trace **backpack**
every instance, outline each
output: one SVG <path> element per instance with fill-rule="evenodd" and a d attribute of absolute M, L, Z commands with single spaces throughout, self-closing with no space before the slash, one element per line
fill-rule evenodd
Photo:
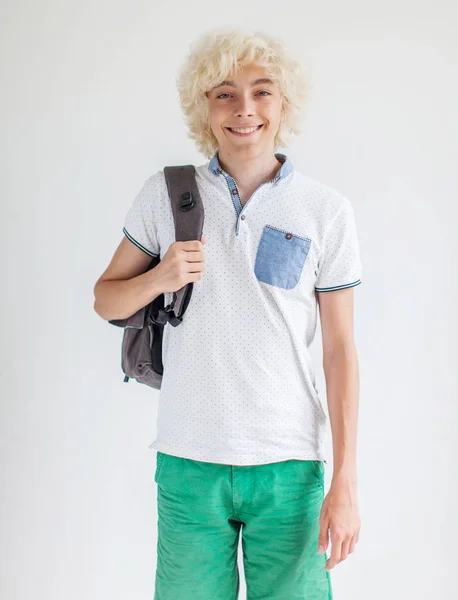
<path fill-rule="evenodd" d="M 125 375 L 124 383 L 132 379 L 160 390 L 163 375 L 162 348 L 163 328 L 168 323 L 175 328 L 181 323 L 191 297 L 194 282 L 190 282 L 174 293 L 171 302 L 165 307 L 165 293 L 161 294 L 148 304 L 126 319 L 109 320 L 110 324 L 124 328 L 121 355 L 121 368 Z M 176 241 L 200 240 L 202 236 L 204 217 L 204 208 L 196 181 L 195 167 L 191 164 L 181 166 L 165 166 L 164 170 L 175 226 L 175 235 Z M 161 259 L 157 256 L 152 259 L 145 272 L 157 266 Z"/>

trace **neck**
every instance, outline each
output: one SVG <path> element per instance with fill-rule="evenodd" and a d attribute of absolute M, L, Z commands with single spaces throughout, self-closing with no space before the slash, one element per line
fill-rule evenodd
<path fill-rule="evenodd" d="M 218 148 L 218 160 L 223 170 L 233 177 L 236 182 L 238 187 L 242 189 L 257 187 L 263 183 L 272 180 L 282 165 L 275 156 L 274 152 L 270 149 L 256 154 L 238 153 L 220 148 Z"/>

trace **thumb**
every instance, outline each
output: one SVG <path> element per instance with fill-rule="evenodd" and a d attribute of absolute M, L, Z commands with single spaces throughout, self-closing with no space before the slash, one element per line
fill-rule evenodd
<path fill-rule="evenodd" d="M 203 235 L 201 238 L 201 243 L 205 245 L 206 243 L 206 239 Z"/>
<path fill-rule="evenodd" d="M 320 520 L 320 531 L 318 539 L 318 551 L 321 555 L 322 554 L 327 550 L 329 540 L 328 529 L 328 523 L 323 521 L 324 520 Z"/>

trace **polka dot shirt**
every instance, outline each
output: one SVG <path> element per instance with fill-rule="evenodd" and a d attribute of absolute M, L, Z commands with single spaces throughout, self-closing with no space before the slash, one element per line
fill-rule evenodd
<path fill-rule="evenodd" d="M 327 292 L 359 285 L 362 270 L 353 210 L 349 200 L 338 191 L 296 171 L 287 155 L 278 153 L 279 170 L 273 179 L 260 185 L 243 205 L 234 179 L 220 167 L 217 151 L 212 159 L 196 168 L 196 177 L 205 212 L 203 231 L 206 269 L 202 279 L 194 283 L 192 296 L 181 324 L 176 327 L 166 324 L 163 339 L 164 374 L 159 395 L 157 436 L 148 448 L 184 458 L 231 465 L 257 465 L 293 459 L 326 460 L 325 451 L 327 416 L 315 380 L 314 369 L 309 351 L 317 326 L 317 292 Z M 163 257 L 175 239 L 175 228 L 163 170 L 148 177 L 126 214 L 123 231 L 130 241 L 150 255 Z M 170 302 L 173 294 L 166 294 L 166 303 Z"/>

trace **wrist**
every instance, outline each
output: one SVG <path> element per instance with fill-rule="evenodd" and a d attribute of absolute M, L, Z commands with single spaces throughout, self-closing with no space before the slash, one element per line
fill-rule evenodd
<path fill-rule="evenodd" d="M 357 477 L 356 468 L 348 468 L 342 467 L 340 468 L 334 468 L 332 477 L 332 481 L 338 483 L 352 486 L 356 486 L 358 482 Z"/>
<path fill-rule="evenodd" d="M 154 267 L 148 271 L 144 274 L 147 285 L 149 295 L 151 295 L 151 301 L 157 297 L 165 292 L 160 285 L 158 277 Z"/>

